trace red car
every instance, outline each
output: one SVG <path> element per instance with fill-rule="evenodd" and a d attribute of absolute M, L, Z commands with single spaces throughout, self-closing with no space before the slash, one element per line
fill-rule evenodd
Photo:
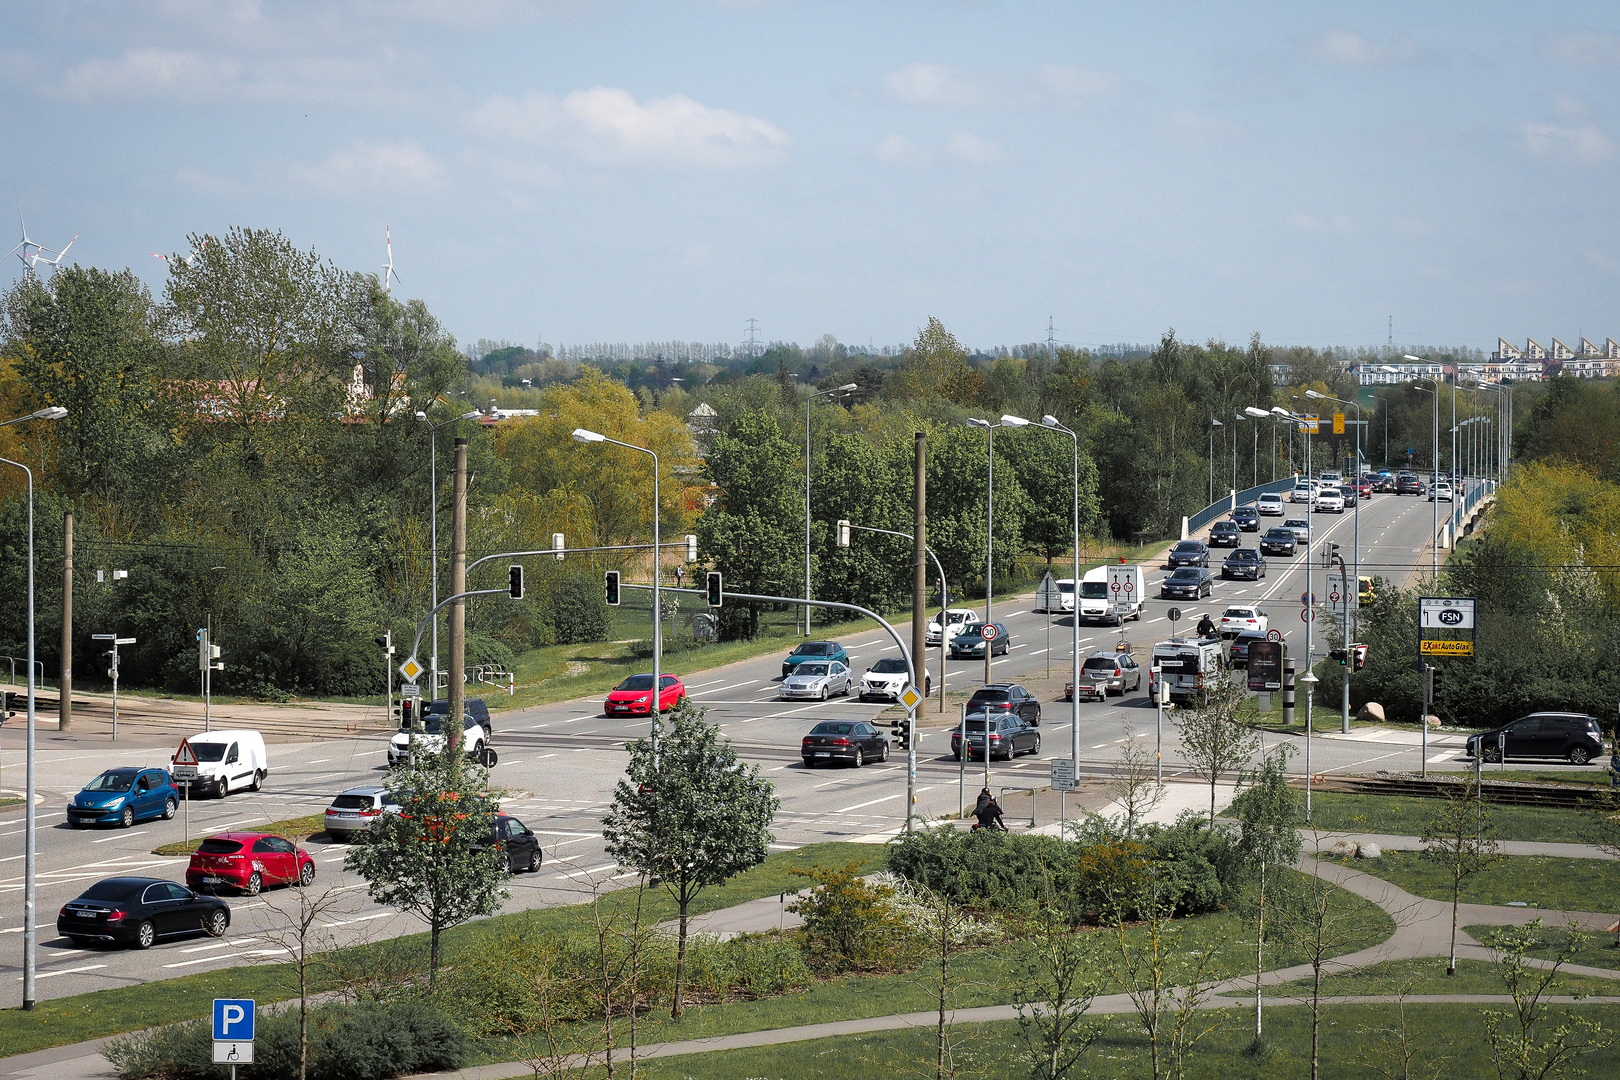
<path fill-rule="evenodd" d="M 205 838 L 192 856 L 186 874 L 187 885 L 198 892 L 214 892 L 223 887 L 237 890 L 247 895 L 256 895 L 267 885 L 298 883 L 306 887 L 314 880 L 316 870 L 312 858 L 303 850 L 284 838 L 276 835 L 252 832 L 226 832 Z"/>
<path fill-rule="evenodd" d="M 648 715 L 651 708 L 652 675 L 648 673 L 629 676 L 610 692 L 604 703 L 604 714 L 609 716 L 618 715 Z M 685 699 L 685 685 L 677 676 L 662 674 L 660 680 L 659 712 L 668 711 Z"/>

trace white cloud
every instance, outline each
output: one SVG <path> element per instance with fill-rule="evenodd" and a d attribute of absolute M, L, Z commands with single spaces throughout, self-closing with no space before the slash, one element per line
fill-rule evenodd
<path fill-rule="evenodd" d="M 932 155 L 928 149 L 899 134 L 892 134 L 876 144 L 873 149 L 875 156 L 881 161 L 898 164 L 917 165 L 926 165 L 931 161 Z"/>
<path fill-rule="evenodd" d="M 947 144 L 947 152 L 955 160 L 969 164 L 978 165 L 994 164 L 1002 160 L 1003 154 L 995 144 L 971 134 L 959 132 L 951 135 Z"/>
<path fill-rule="evenodd" d="M 1416 42 L 1404 36 L 1385 44 L 1379 44 L 1353 31 L 1341 29 L 1329 31 L 1311 43 L 1308 52 L 1314 59 L 1324 63 L 1347 67 L 1387 66 L 1414 63 L 1424 59 L 1424 52 Z"/>
<path fill-rule="evenodd" d="M 1542 52 L 1544 57 L 1550 61 L 1585 66 L 1620 66 L 1620 35 L 1602 32 L 1583 31 L 1551 35 L 1543 44 Z"/>
<path fill-rule="evenodd" d="M 100 98 L 165 97 L 199 98 L 215 96 L 235 88 L 240 76 L 240 66 L 231 60 L 194 51 L 143 48 L 129 50 L 116 59 L 95 59 L 83 62 L 66 73 L 57 92 L 68 98 L 82 101 Z"/>
<path fill-rule="evenodd" d="M 433 156 L 415 143 L 382 142 L 370 144 L 359 144 L 348 149 L 336 151 L 319 165 L 297 165 L 290 170 L 293 179 L 310 185 L 334 190 L 381 189 L 407 193 L 439 188 L 448 179 L 448 173 Z"/>
<path fill-rule="evenodd" d="M 560 99 L 550 94 L 532 93 L 520 99 L 490 97 L 473 115 L 474 124 L 486 132 L 514 140 L 561 146 L 589 161 L 605 163 L 646 162 L 715 169 L 744 168 L 772 164 L 782 157 L 791 141 L 785 132 L 762 118 L 705 106 L 682 95 L 637 102 L 627 91 L 602 87 L 571 93 Z"/>
<path fill-rule="evenodd" d="M 969 106 L 983 104 L 985 100 L 985 89 L 971 78 L 951 69 L 918 62 L 886 77 L 885 84 L 893 94 L 907 102 L 923 105 Z"/>
<path fill-rule="evenodd" d="M 1608 159 L 1615 155 L 1616 146 L 1613 140 L 1597 128 L 1590 125 L 1575 127 L 1543 123 L 1525 125 L 1524 134 L 1528 150 L 1539 156 L 1572 154 L 1584 163 Z"/>
<path fill-rule="evenodd" d="M 916 105 L 954 107 L 1063 107 L 1114 94 L 1120 89 L 1121 80 L 1115 75 L 1067 66 L 1047 66 L 1033 73 L 969 73 L 950 68 L 918 62 L 886 76 L 884 82 L 889 91 L 903 101 Z"/>

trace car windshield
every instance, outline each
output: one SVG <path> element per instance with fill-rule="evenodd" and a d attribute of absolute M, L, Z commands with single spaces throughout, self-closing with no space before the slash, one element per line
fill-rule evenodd
<path fill-rule="evenodd" d="M 1199 581 L 1201 574 L 1199 568 L 1180 568 L 1172 573 L 1169 580 L 1176 581 Z"/>
<path fill-rule="evenodd" d="M 1212 528 L 1212 532 L 1226 532 L 1233 531 L 1236 527 L 1235 523 L 1231 521 L 1222 521 L 1216 523 Z"/>
<path fill-rule="evenodd" d="M 350 794 L 340 794 L 332 801 L 331 808 L 339 810 L 351 810 L 370 809 L 374 806 L 373 799 L 370 795 Z"/>
<path fill-rule="evenodd" d="M 1301 528 L 1309 528 L 1308 522 L 1304 519 L 1288 519 L 1285 523 L 1285 527 L 1290 529 Z"/>
<path fill-rule="evenodd" d="M 953 625 L 973 621 L 976 617 L 975 613 L 959 611 L 953 611 L 948 614 L 948 622 Z"/>
<path fill-rule="evenodd" d="M 1106 582 L 1098 581 L 1082 581 L 1080 593 L 1082 598 L 1093 599 L 1106 599 L 1108 595 L 1108 586 Z"/>
<path fill-rule="evenodd" d="M 126 769 L 118 769 L 105 771 L 87 784 L 83 790 L 89 792 L 128 792 L 140 770 Z"/>
<path fill-rule="evenodd" d="M 108 902 L 117 902 L 132 899 L 142 890 L 144 883 L 110 880 L 96 883 L 83 893 L 79 899 L 84 900 Z"/>
<path fill-rule="evenodd" d="M 987 723 L 991 731 L 995 731 L 997 727 L 997 721 L 982 717 L 968 717 L 965 721 L 966 731 L 970 734 L 977 732 L 981 733 L 985 731 Z"/>
<path fill-rule="evenodd" d="M 1263 503 L 1280 502 L 1281 500 L 1279 495 L 1272 493 L 1260 496 L 1259 502 Z"/>
<path fill-rule="evenodd" d="M 880 660 L 869 669 L 874 674 L 891 674 L 904 673 L 908 670 L 904 660 L 900 658 L 885 658 Z"/>
<path fill-rule="evenodd" d="M 223 760 L 226 750 L 226 744 L 218 742 L 200 742 L 194 741 L 189 744 L 192 751 L 199 762 L 219 762 Z"/>
<path fill-rule="evenodd" d="M 1010 696 L 1008 691 L 1004 689 L 983 688 L 972 695 L 971 701 L 980 703 L 993 702 L 1006 702 Z"/>
<path fill-rule="evenodd" d="M 1293 536 L 1291 529 L 1284 527 L 1277 527 L 1269 530 L 1266 538 L 1276 540 L 1292 540 Z"/>
<path fill-rule="evenodd" d="M 234 854 L 242 851 L 243 845 L 240 841 L 217 838 L 209 838 L 202 841 L 197 850 L 201 854 Z"/>
<path fill-rule="evenodd" d="M 1229 607 L 1224 613 L 1222 617 L 1248 619 L 1254 617 L 1253 609 L 1238 607 Z"/>
<path fill-rule="evenodd" d="M 615 687 L 616 690 L 625 691 L 650 691 L 653 686 L 653 677 L 649 674 L 643 674 L 628 677 Z"/>
<path fill-rule="evenodd" d="M 826 676 L 829 672 L 829 665 L 825 663 L 809 663 L 800 665 L 797 669 L 796 674 L 802 676 Z"/>
<path fill-rule="evenodd" d="M 815 656 L 822 657 L 834 655 L 837 647 L 834 643 L 808 643 L 799 646 L 794 651 L 794 655 L 803 656 Z"/>
<path fill-rule="evenodd" d="M 1175 550 L 1179 552 L 1197 552 L 1201 546 L 1197 541 L 1184 541 L 1177 544 Z"/>
<path fill-rule="evenodd" d="M 1228 561 L 1240 562 L 1253 561 L 1257 560 L 1259 554 L 1253 549 L 1249 549 L 1245 548 L 1236 550 L 1228 557 Z"/>
<path fill-rule="evenodd" d="M 958 636 L 958 640 L 974 637 L 982 636 L 983 624 L 966 627 Z"/>
<path fill-rule="evenodd" d="M 816 725 L 809 734 L 816 735 L 849 735 L 855 727 L 852 723 L 838 723 L 829 722 Z"/>
<path fill-rule="evenodd" d="M 1073 581 L 1058 581 L 1057 586 L 1060 593 L 1065 595 L 1072 594 L 1074 590 L 1074 585 Z"/>
<path fill-rule="evenodd" d="M 1112 657 L 1102 656 L 1089 658 L 1084 663 L 1084 669 L 1090 671 L 1094 670 L 1111 672 L 1117 668 L 1117 661 Z"/>

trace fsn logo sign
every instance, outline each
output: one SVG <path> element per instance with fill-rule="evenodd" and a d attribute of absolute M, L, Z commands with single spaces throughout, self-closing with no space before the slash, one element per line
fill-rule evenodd
<path fill-rule="evenodd" d="M 1455 609 L 1444 609 L 1436 613 L 1436 618 L 1442 625 L 1455 628 L 1461 626 L 1465 620 L 1464 613 Z"/>

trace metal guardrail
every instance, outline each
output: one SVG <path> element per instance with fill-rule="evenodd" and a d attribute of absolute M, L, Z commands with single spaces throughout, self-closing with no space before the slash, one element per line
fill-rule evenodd
<path fill-rule="evenodd" d="M 1288 491 L 1294 486 L 1295 478 L 1291 475 L 1285 478 L 1252 487 L 1227 495 L 1185 519 L 1184 534 L 1189 536 L 1213 520 L 1228 513 L 1237 507 L 1255 502 L 1261 494 Z"/>
<path fill-rule="evenodd" d="M 6 660 L 9 665 L 9 676 L 8 680 L 11 685 L 26 685 L 26 679 L 27 663 L 25 658 L 19 658 L 8 656 L 0 656 L 0 659 Z M 44 666 L 42 661 L 35 660 L 34 664 L 38 671 L 35 681 L 36 688 L 44 685 Z M 23 683 L 18 683 L 16 670 L 19 665 L 24 667 L 25 675 Z"/>

